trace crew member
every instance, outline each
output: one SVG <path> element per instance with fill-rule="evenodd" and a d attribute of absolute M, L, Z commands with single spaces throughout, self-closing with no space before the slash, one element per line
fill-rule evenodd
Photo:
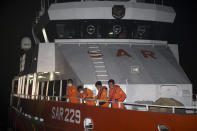
<path fill-rule="evenodd" d="M 99 103 L 100 106 L 104 107 L 108 107 L 108 103 L 106 101 L 108 100 L 107 93 L 107 87 L 103 86 L 102 85 L 101 81 L 97 81 L 95 84 L 96 87 L 98 91 L 98 95 L 94 97 L 94 99 L 101 100 Z"/>
<path fill-rule="evenodd" d="M 121 86 L 115 85 L 115 81 L 112 79 L 111 78 L 108 82 L 109 88 L 110 88 L 109 91 L 109 101 L 112 101 L 112 108 L 121 108 L 122 110 L 124 107 L 125 106 L 121 103 L 120 106 L 121 107 L 119 107 L 119 103 L 118 102 L 122 102 L 126 99 L 126 95 L 122 89 L 119 87 Z"/>
<path fill-rule="evenodd" d="M 78 94 L 77 89 L 73 84 L 73 80 L 72 79 L 68 79 L 67 86 L 67 97 L 69 100 L 69 102 L 74 103 L 79 103 Z"/>
<path fill-rule="evenodd" d="M 85 103 L 88 105 L 95 105 L 95 101 L 91 100 L 87 100 L 89 99 L 93 99 L 93 93 L 90 89 L 86 88 L 82 87 L 84 86 L 80 86 L 79 85 L 78 90 L 80 94 L 80 98 L 84 99 L 82 100 L 87 102 Z"/>

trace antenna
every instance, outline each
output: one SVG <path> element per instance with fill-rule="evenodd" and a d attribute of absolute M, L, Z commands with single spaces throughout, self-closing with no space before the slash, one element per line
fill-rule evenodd
<path fill-rule="evenodd" d="M 41 0 L 41 12 L 45 12 L 45 9 L 46 11 L 49 7 L 51 3 L 50 0 Z M 54 0 L 54 3 L 57 3 L 58 0 Z M 53 2 L 52 1 L 52 3 L 53 3 Z"/>
<path fill-rule="evenodd" d="M 45 12 L 45 0 L 41 0 L 41 10 L 44 10 Z"/>

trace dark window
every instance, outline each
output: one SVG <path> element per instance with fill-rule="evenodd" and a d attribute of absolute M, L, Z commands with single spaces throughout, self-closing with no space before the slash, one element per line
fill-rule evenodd
<path fill-rule="evenodd" d="M 48 96 L 55 96 L 53 94 L 54 82 L 55 81 L 50 81 L 49 83 L 48 92 Z"/>
<path fill-rule="evenodd" d="M 66 90 L 67 84 L 67 80 L 62 80 L 62 96 L 65 96 L 66 95 L 66 91 L 68 90 Z"/>
<path fill-rule="evenodd" d="M 47 82 L 46 80 L 44 83 L 43 94 L 43 96 L 46 96 Z"/>
<path fill-rule="evenodd" d="M 60 80 L 55 80 L 54 92 L 54 96 L 59 96 L 60 86 Z"/>
<path fill-rule="evenodd" d="M 42 82 L 39 82 L 39 87 L 38 98 L 41 99 L 41 96 L 43 95 L 42 92 L 43 94 L 42 90 L 43 92 L 42 87 Z"/>
<path fill-rule="evenodd" d="M 29 85 L 28 91 L 28 95 L 32 95 L 32 92 L 33 80 L 30 80 Z"/>
<path fill-rule="evenodd" d="M 16 94 L 17 94 L 18 88 L 18 80 L 15 80 L 14 83 L 13 92 L 11 93 Z"/>
<path fill-rule="evenodd" d="M 149 21 L 129 20 L 75 20 L 71 20 L 69 21 L 51 21 L 47 27 L 46 25 L 47 34 L 51 42 L 55 39 L 139 39 L 158 40 L 168 40 L 168 34 L 171 24 L 169 23 L 159 22 Z"/>

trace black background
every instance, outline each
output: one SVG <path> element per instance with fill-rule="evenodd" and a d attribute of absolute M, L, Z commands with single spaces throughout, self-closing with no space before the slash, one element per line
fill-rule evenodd
<path fill-rule="evenodd" d="M 27 36 L 32 38 L 31 31 L 31 27 L 33 20 L 35 16 L 35 12 L 40 9 L 40 0 L 21 0 L 9 1 L 3 0 L 5 1 L 1 1 L 0 16 L 0 26 L 1 24 L 0 31 L 0 59 L 1 67 L 0 76 L 1 80 L 0 87 L 0 130 L 7 125 L 8 117 L 8 113 L 9 97 L 11 89 L 11 81 L 13 76 L 17 75 L 19 68 L 19 57 L 21 53 L 20 46 L 20 42 L 23 37 Z M 196 53 L 197 55 L 195 44 L 197 44 L 197 30 L 196 26 L 197 24 L 195 19 L 197 15 L 196 14 L 196 10 L 195 3 L 190 0 L 171 0 L 170 4 L 173 6 L 177 14 L 175 21 L 173 25 L 173 32 L 170 32 L 171 37 L 170 39 L 170 43 L 179 43 L 180 63 L 186 73 L 193 84 L 194 88 L 193 91 L 196 92 L 197 84 L 195 69 L 197 68 L 195 62 L 197 62 Z"/>

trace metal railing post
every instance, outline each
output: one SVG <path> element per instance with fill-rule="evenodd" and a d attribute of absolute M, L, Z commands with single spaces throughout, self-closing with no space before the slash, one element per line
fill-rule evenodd
<path fill-rule="evenodd" d="M 172 113 L 175 113 L 175 107 L 172 107 Z"/>
<path fill-rule="evenodd" d="M 46 95 L 47 96 L 48 96 L 48 92 L 49 84 L 49 79 L 47 82 Z"/>
<path fill-rule="evenodd" d="M 28 95 L 29 91 L 29 85 L 30 77 L 31 76 L 27 75 L 27 79 L 26 88 L 25 92 L 26 90 L 25 94 Z M 27 97 L 28 99 L 28 96 Z"/>
<path fill-rule="evenodd" d="M 96 106 L 99 106 L 99 102 L 100 101 L 96 100 Z"/>
<path fill-rule="evenodd" d="M 32 99 L 33 99 L 36 97 L 34 96 L 36 92 L 36 88 L 37 82 L 36 84 L 37 80 L 37 74 L 35 73 L 33 74 L 33 78 L 32 91 Z"/>
<path fill-rule="evenodd" d="M 69 102 L 70 101 L 69 98 L 66 98 L 66 101 Z"/>
<path fill-rule="evenodd" d="M 44 87 L 45 83 L 43 82 L 42 81 L 41 88 L 41 100 L 45 99 L 44 98 L 43 95 Z"/>
<path fill-rule="evenodd" d="M 21 94 L 22 94 L 26 93 L 24 92 L 25 90 L 25 84 L 26 76 L 23 76 L 22 79 L 22 83 Z M 24 97 L 23 95 L 22 97 Z"/>
<path fill-rule="evenodd" d="M 146 111 L 150 110 L 149 109 L 149 107 L 146 103 Z"/>
<path fill-rule="evenodd" d="M 121 108 L 121 104 L 122 103 L 118 102 L 119 108 Z"/>
<path fill-rule="evenodd" d="M 18 85 L 17 94 L 20 94 L 21 84 L 21 77 L 19 77 L 18 81 Z"/>
<path fill-rule="evenodd" d="M 61 101 L 62 95 L 62 80 L 60 80 L 60 84 L 59 97 Z"/>
<path fill-rule="evenodd" d="M 39 91 L 40 82 L 38 80 L 36 83 L 35 95 L 37 96 L 34 98 L 38 99 Z"/>

